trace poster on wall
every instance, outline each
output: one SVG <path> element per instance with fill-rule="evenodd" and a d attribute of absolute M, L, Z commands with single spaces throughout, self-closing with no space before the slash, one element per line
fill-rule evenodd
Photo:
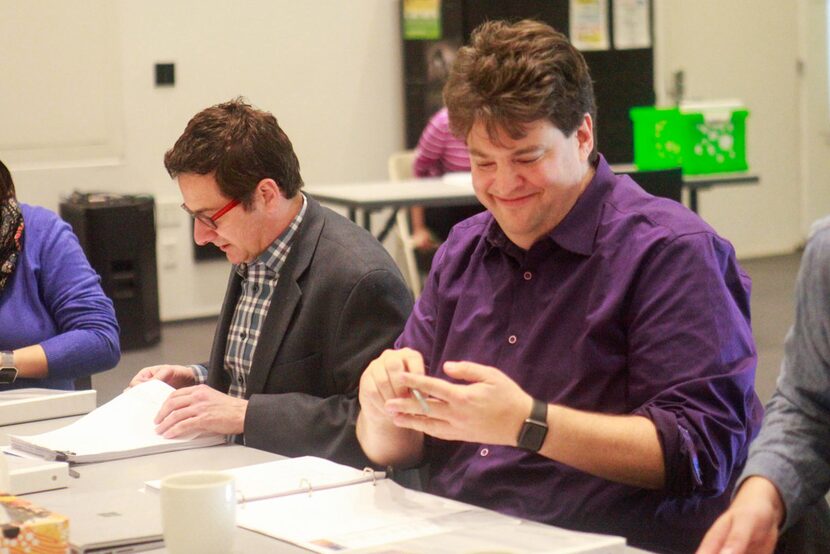
<path fill-rule="evenodd" d="M 649 0 L 613 0 L 613 24 L 614 48 L 619 49 L 651 48 L 652 44 L 651 36 L 649 27 L 650 15 Z"/>
<path fill-rule="evenodd" d="M 438 40 L 442 37 L 441 14 L 441 0 L 404 0 L 403 5 L 403 36 L 404 40 Z"/>
<path fill-rule="evenodd" d="M 569 37 L 572 44 L 579 49 L 584 51 L 593 50 L 609 50 L 608 15 L 608 7 L 607 0 L 570 0 L 570 12 Z"/>

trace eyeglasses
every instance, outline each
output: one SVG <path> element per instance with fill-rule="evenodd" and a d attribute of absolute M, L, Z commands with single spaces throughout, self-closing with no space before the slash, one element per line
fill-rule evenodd
<path fill-rule="evenodd" d="M 192 212 L 184 203 L 180 206 L 184 211 L 194 219 L 197 220 L 212 230 L 216 230 L 218 228 L 216 221 L 240 203 L 240 200 L 232 200 L 213 214 L 210 217 L 203 213 L 198 213 Z"/>

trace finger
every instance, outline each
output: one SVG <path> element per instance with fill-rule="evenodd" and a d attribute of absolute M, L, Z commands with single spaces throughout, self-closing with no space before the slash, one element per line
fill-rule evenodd
<path fill-rule="evenodd" d="M 695 554 L 719 554 L 731 527 L 731 513 L 727 512 L 716 520 L 704 537 Z"/>
<path fill-rule="evenodd" d="M 387 378 L 384 381 L 386 394 L 384 395 L 384 399 L 392 398 L 400 396 L 402 387 L 396 385 L 396 381 L 399 381 L 399 375 L 403 374 L 406 371 L 404 359 L 400 357 L 391 357 L 384 361 L 383 368 Z"/>
<path fill-rule="evenodd" d="M 157 432 L 163 436 L 164 438 L 173 439 L 192 434 L 199 430 L 198 420 L 194 414 L 184 417 L 178 421 L 165 425 L 166 429 L 157 428 Z"/>
<path fill-rule="evenodd" d="M 452 425 L 445 421 L 427 416 L 419 415 L 400 414 L 393 417 L 393 422 L 396 426 L 413 430 L 444 440 L 458 440 L 462 438 L 460 434 Z"/>
<path fill-rule="evenodd" d="M 172 410 L 164 419 L 159 422 L 155 429 L 158 434 L 163 434 L 174 425 L 184 420 L 195 417 L 199 415 L 199 411 L 191 406 L 185 406 L 180 408 Z"/>
<path fill-rule="evenodd" d="M 395 393 L 388 370 L 385 364 L 379 360 L 374 360 L 369 367 L 369 377 L 372 381 L 379 397 L 378 407 L 380 410 L 383 403 L 386 399 L 396 397 Z"/>
<path fill-rule="evenodd" d="M 404 386 L 409 389 L 417 389 L 423 394 L 449 403 L 455 396 L 460 388 L 466 387 L 468 385 L 457 385 L 436 377 L 406 373 L 401 376 L 401 381 Z"/>
<path fill-rule="evenodd" d="M 444 363 L 443 368 L 445 373 L 452 378 L 470 382 L 482 382 L 487 380 L 492 377 L 497 370 L 489 366 L 466 361 L 456 362 L 449 361 Z"/>
<path fill-rule="evenodd" d="M 191 396 L 192 388 L 185 389 L 180 389 L 171 393 L 162 405 L 154 419 L 154 423 L 159 424 L 172 412 L 188 405 L 192 402 Z"/>
<path fill-rule="evenodd" d="M 414 374 L 425 375 L 425 367 L 421 353 L 412 349 L 407 348 L 400 351 L 401 353 L 405 371 Z"/>
<path fill-rule="evenodd" d="M 425 399 L 429 409 L 426 413 L 418 400 L 412 397 L 409 398 L 403 398 L 391 399 L 385 403 L 384 408 L 390 415 L 404 414 L 407 415 L 424 415 L 428 413 L 429 417 L 445 421 L 449 421 L 451 418 L 450 408 L 447 403 L 433 398 Z"/>
<path fill-rule="evenodd" d="M 722 554 L 741 554 L 748 552 L 748 548 L 752 539 L 752 526 L 746 523 L 744 519 L 737 519 L 733 518 L 729 531 L 719 552 Z"/>

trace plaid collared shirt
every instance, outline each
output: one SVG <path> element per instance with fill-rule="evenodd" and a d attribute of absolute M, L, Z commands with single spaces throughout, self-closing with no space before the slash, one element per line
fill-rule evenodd
<path fill-rule="evenodd" d="M 280 236 L 275 239 L 267 249 L 249 264 L 241 263 L 235 269 L 242 279 L 240 293 L 229 329 L 224 360 L 224 370 L 230 374 L 231 382 L 228 394 L 233 397 L 244 398 L 248 379 L 256 346 L 278 282 L 281 270 L 290 252 L 292 240 L 305 214 L 307 206 L 307 198 L 302 194 L 303 204 L 299 212 Z M 205 382 L 207 371 L 200 367 L 194 367 L 199 382 Z"/>

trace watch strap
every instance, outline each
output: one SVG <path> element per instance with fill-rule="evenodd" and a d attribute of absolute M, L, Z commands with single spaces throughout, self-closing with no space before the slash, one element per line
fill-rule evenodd
<path fill-rule="evenodd" d="M 533 399 L 532 409 L 528 418 L 524 422 L 521 428 L 517 441 L 517 447 L 533 452 L 538 452 L 541 448 L 547 435 L 548 429 L 547 420 L 548 404 L 538 399 Z"/>

